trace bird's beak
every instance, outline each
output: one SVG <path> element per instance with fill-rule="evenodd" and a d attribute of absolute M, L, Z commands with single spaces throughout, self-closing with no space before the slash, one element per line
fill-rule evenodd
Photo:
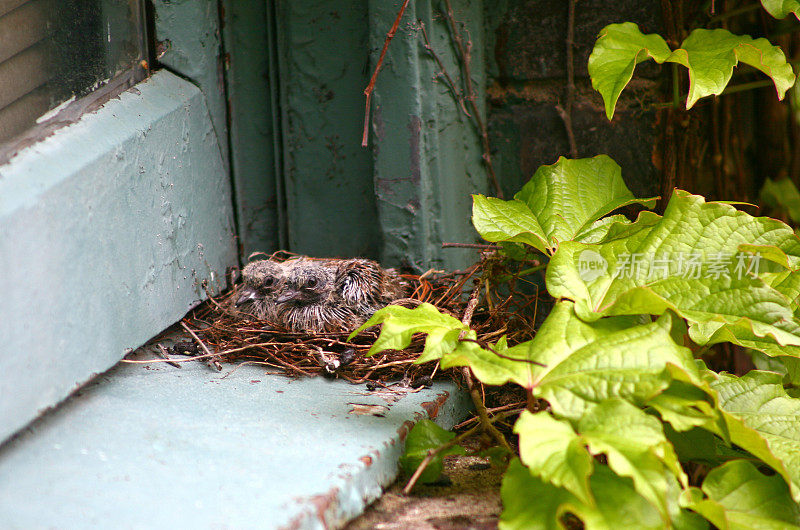
<path fill-rule="evenodd" d="M 249 288 L 245 288 L 235 303 L 236 307 L 240 306 L 250 301 L 258 299 L 259 297 L 256 291 Z"/>
<path fill-rule="evenodd" d="M 300 295 L 299 291 L 292 289 L 288 289 L 282 293 L 277 297 L 275 301 L 280 304 L 283 303 L 298 299 Z"/>

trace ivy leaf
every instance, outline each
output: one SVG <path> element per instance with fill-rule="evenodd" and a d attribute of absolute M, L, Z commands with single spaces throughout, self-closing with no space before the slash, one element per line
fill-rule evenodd
<path fill-rule="evenodd" d="M 667 314 L 655 322 L 644 323 L 640 317 L 606 318 L 589 324 L 577 318 L 571 302 L 561 302 L 556 304 L 533 340 L 519 344 L 502 352 L 504 357 L 538 361 L 542 366 L 531 363 L 494 358 L 511 364 L 506 366 L 515 372 L 514 377 L 509 379 L 532 390 L 533 394 L 548 401 L 558 416 L 577 420 L 592 404 L 617 396 L 641 405 L 668 386 L 671 376 L 666 369 L 669 364 L 679 366 L 689 374 L 698 374 L 689 350 L 675 343 L 672 334 L 683 334 L 680 321 Z M 458 364 L 469 364 L 479 379 L 488 384 L 500 384 L 501 378 L 486 378 L 486 371 L 477 368 L 471 351 L 458 360 Z M 447 355 L 442 362 L 443 367 L 450 364 L 452 357 Z"/>
<path fill-rule="evenodd" d="M 760 194 L 761 200 L 764 204 L 772 208 L 781 210 L 786 212 L 793 221 L 800 222 L 800 192 L 790 178 L 785 178 L 775 181 L 767 177 L 762 187 Z"/>
<path fill-rule="evenodd" d="M 679 463 L 676 454 L 664 434 L 660 421 L 627 402 L 620 400 L 608 400 L 598 405 L 583 417 L 578 424 L 578 430 L 582 439 L 587 443 L 592 454 L 606 454 L 610 469 L 618 475 L 631 478 L 638 493 L 659 509 L 665 519 L 669 520 L 669 509 L 667 499 L 677 477 L 684 486 L 688 486 L 688 480 Z"/>
<path fill-rule="evenodd" d="M 532 413 L 524 411 L 514 425 L 514 433 L 519 434 L 520 457 L 532 474 L 555 486 L 564 488 L 585 504 L 591 505 L 595 504 L 589 488 L 589 480 L 593 467 L 593 460 L 584 446 L 584 442 L 573 429 L 568 421 L 556 419 L 547 412 Z"/>
<path fill-rule="evenodd" d="M 681 462 L 691 461 L 708 464 L 713 466 L 733 459 L 752 458 L 748 453 L 728 446 L 721 438 L 702 428 L 694 428 L 680 433 L 667 424 L 664 428 L 665 434 L 672 445 Z"/>
<path fill-rule="evenodd" d="M 589 58 L 588 69 L 593 88 L 601 94 L 604 101 L 607 118 L 611 121 L 620 94 L 631 79 L 636 65 L 651 58 L 662 64 L 670 55 L 671 51 L 662 37 L 656 34 L 644 35 L 636 24 L 629 22 L 618 24 L 611 24 L 601 30 L 599 37 Z"/>
<path fill-rule="evenodd" d="M 795 76 L 782 50 L 764 38 L 754 39 L 747 35 L 736 35 L 724 29 L 709 30 L 700 28 L 692 31 L 680 48 L 674 51 L 667 60 L 685 66 L 689 71 L 690 86 L 685 108 L 690 109 L 701 97 L 721 94 L 731 79 L 734 67 L 741 61 L 763 72 L 773 80 L 780 100 L 784 98 L 785 92 L 795 83 Z"/>
<path fill-rule="evenodd" d="M 560 242 L 583 237 L 594 239 L 608 231 L 607 224 L 621 219 L 617 217 L 610 221 L 599 221 L 602 217 L 623 206 L 637 202 L 651 208 L 655 203 L 655 199 L 636 199 L 622 180 L 620 166 L 605 154 L 596 157 L 572 160 L 560 157 L 555 164 L 541 166 L 511 202 L 474 194 L 472 221 L 476 229 L 485 240 L 493 242 L 510 242 L 525 243 L 545 253 L 552 254 Z"/>
<path fill-rule="evenodd" d="M 552 253 L 543 229 L 533 213 L 525 203 L 517 200 L 508 201 L 476 194 L 473 199 L 472 223 L 481 236 L 486 240 L 492 242 L 511 242 L 524 243 L 531 246 L 544 253 Z"/>
<path fill-rule="evenodd" d="M 676 431 L 686 431 L 698 427 L 703 427 L 722 436 L 726 436 L 721 426 L 722 419 L 713 402 L 712 398 L 698 386 L 682 381 L 674 380 L 667 389 L 648 401 L 647 405 L 656 410 L 664 421 L 669 423 Z"/>
<path fill-rule="evenodd" d="M 427 456 L 429 451 L 437 448 L 451 441 L 457 435 L 440 427 L 431 420 L 420 420 L 413 427 L 406 438 L 404 454 L 400 458 L 400 464 L 407 475 L 412 475 Z M 456 445 L 439 452 L 429 463 L 417 481 L 424 483 L 436 481 L 441 475 L 443 470 L 443 463 L 445 456 L 466 453 L 463 447 Z"/>
<path fill-rule="evenodd" d="M 717 392 L 720 407 L 724 415 L 732 442 L 759 458 L 781 475 L 789 485 L 792 496 L 795 501 L 800 501 L 800 413 L 800 399 L 789 397 L 783 387 L 781 374 L 754 370 L 741 377 L 724 374 L 717 375 L 717 380 L 711 384 L 712 389 Z"/>
<path fill-rule="evenodd" d="M 599 155 L 592 158 L 568 159 L 560 156 L 555 164 L 540 166 L 534 175 L 515 196 L 516 200 L 524 202 L 534 214 L 547 235 L 551 247 L 555 247 L 559 242 L 575 239 L 577 235 L 589 229 L 597 220 L 621 207 L 635 203 L 651 207 L 655 205 L 656 198 L 642 199 L 635 198 L 623 180 L 620 166 L 612 159 L 606 155 Z"/>
<path fill-rule="evenodd" d="M 744 460 L 735 460 L 722 465 L 712 470 L 703 481 L 702 491 L 693 487 L 682 495 L 682 504 L 701 514 L 719 529 L 749 529 L 756 528 L 777 530 L 800 527 L 800 507 L 793 501 L 787 486 L 779 475 L 767 476 L 758 471 L 754 465 Z"/>
<path fill-rule="evenodd" d="M 423 303 L 413 310 L 395 305 L 389 305 L 377 311 L 367 322 L 351 333 L 349 341 L 362 330 L 382 323 L 381 333 L 366 355 L 370 356 L 385 350 L 400 350 L 410 346 L 413 334 L 421 332 L 427 333 L 424 350 L 416 362 L 422 363 L 437 359 L 456 348 L 459 344 L 458 337 L 463 331 L 466 337 L 475 339 L 475 332 L 471 330 L 460 321 L 452 316 L 442 314 L 434 305 Z"/>
<path fill-rule="evenodd" d="M 703 198 L 676 189 L 663 216 L 654 223 L 651 217 L 641 224 L 637 221 L 616 238 L 596 245 L 564 241 L 550 261 L 546 276 L 548 290 L 554 297 L 574 300 L 576 313 L 586 321 L 609 315 L 660 314 L 669 309 L 692 323 L 692 338 L 703 345 L 723 324 L 735 324 L 747 328 L 758 337 L 769 337 L 781 344 L 800 345 L 800 325 L 793 317 L 791 303 L 786 296 L 753 275 L 755 261 L 764 271 L 770 263 L 738 250 L 745 245 L 771 249 L 771 257 L 794 268 L 800 266 L 800 242 L 790 227 L 774 219 L 753 217 L 726 204 L 707 202 Z M 596 268 L 587 267 L 587 263 L 600 263 Z"/>
<path fill-rule="evenodd" d="M 517 530 L 556 529 L 562 528 L 561 519 L 566 513 L 572 513 L 582 521 L 587 530 L 605 530 L 611 528 L 664 529 L 664 522 L 655 508 L 635 491 L 630 479 L 619 477 L 605 466 L 598 466 L 590 478 L 590 487 L 597 505 L 588 505 L 566 490 L 545 482 L 534 475 L 516 458 L 510 464 L 503 478 L 501 493 L 504 508 L 499 525 L 500 530 Z M 704 528 L 702 520 L 698 521 L 689 512 L 672 509 L 672 520 L 676 528 Z M 669 494 L 674 497 L 679 496 L 676 491 Z"/>
<path fill-rule="evenodd" d="M 796 0 L 761 0 L 762 5 L 769 14 L 775 18 L 779 19 L 783 19 L 791 13 L 794 13 L 797 18 L 800 19 L 800 1 Z"/>

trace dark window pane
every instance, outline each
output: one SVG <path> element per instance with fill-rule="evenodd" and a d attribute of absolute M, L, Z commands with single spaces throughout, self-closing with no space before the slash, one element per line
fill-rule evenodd
<path fill-rule="evenodd" d="M 140 64 L 144 58 L 143 41 L 144 25 L 140 0 L 0 0 L 0 142 L 6 141 L 31 127 L 46 112 L 73 98 L 80 98 L 101 87 L 121 74 L 130 75 L 131 69 L 141 69 Z"/>

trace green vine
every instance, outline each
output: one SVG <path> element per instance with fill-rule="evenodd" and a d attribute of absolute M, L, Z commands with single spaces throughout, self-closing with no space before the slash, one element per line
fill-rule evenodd
<path fill-rule="evenodd" d="M 426 334 L 425 348 L 416 363 L 438 361 L 444 369 L 460 367 L 486 385 L 518 385 L 530 396 L 528 409 L 520 413 L 512 429 L 518 437 L 518 451 L 508 463 L 501 490 L 504 507 L 500 525 L 504 529 L 558 528 L 577 517 L 585 528 L 800 528 L 800 252 L 800 240 L 791 227 L 776 219 L 752 216 L 728 202 L 706 201 L 704 197 L 675 189 L 662 215 L 651 212 L 655 198 L 636 198 L 624 184 L 619 166 L 606 155 L 583 159 L 559 159 L 554 165 L 542 166 L 512 200 L 474 195 L 472 223 L 485 241 L 499 244 L 505 255 L 539 253 L 553 307 L 532 340 L 510 345 L 506 335 L 489 344 L 480 342 L 469 325 L 425 303 L 413 310 L 393 305 L 378 311 L 361 329 L 381 325 L 381 333 L 368 354 L 408 347 L 414 334 Z M 782 51 L 768 41 L 717 29 L 695 29 L 673 50 L 659 34 L 644 35 L 634 23 L 604 27 L 588 63 L 593 86 L 602 95 L 609 120 L 638 63 L 648 60 L 672 63 L 675 78 L 681 65 L 689 71 L 688 110 L 701 98 L 725 92 L 738 62 L 767 74 L 781 99 L 796 79 Z M 429 422 L 420 422 L 410 433 L 403 464 L 416 480 L 436 479 L 444 456 L 456 452 L 459 438 Z M 715 344 L 734 344 L 749 351 L 758 369 L 739 376 L 710 369 L 705 362 Z M 800 220 L 800 194 L 790 180 L 768 181 L 761 194 L 765 202 L 794 221 Z M 800 16 L 798 0 L 761 0 L 762 5 L 773 17 Z M 633 205 L 644 208 L 634 221 L 614 211 Z M 672 82 L 677 105 L 679 82 Z"/>

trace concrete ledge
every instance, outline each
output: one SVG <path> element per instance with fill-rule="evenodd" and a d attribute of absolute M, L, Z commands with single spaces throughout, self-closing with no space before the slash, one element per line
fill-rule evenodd
<path fill-rule="evenodd" d="M 225 266 L 236 264 L 229 182 L 203 96 L 195 86 L 167 72 L 158 72 L 151 78 L 22 152 L 0 168 L 0 275 L 4 299 L 0 307 L 0 366 L 0 441 L 94 376 L 110 368 L 130 349 L 135 348 L 171 324 L 204 296 L 199 283 L 206 278 L 224 283 Z"/>
<path fill-rule="evenodd" d="M 216 373 L 199 363 L 190 363 L 179 369 L 164 365 L 120 365 L 85 388 L 0 448 L 0 521 L 8 529 L 113 527 L 118 528 L 337 528 L 360 513 L 395 478 L 404 438 L 413 421 L 429 415 L 446 428 L 466 416 L 470 398 L 451 384 L 440 384 L 415 394 L 380 394 L 340 381 L 319 378 L 294 380 L 267 374 L 264 366 L 243 365 Z M 354 404 L 382 406 L 383 416 L 353 414 Z"/>

